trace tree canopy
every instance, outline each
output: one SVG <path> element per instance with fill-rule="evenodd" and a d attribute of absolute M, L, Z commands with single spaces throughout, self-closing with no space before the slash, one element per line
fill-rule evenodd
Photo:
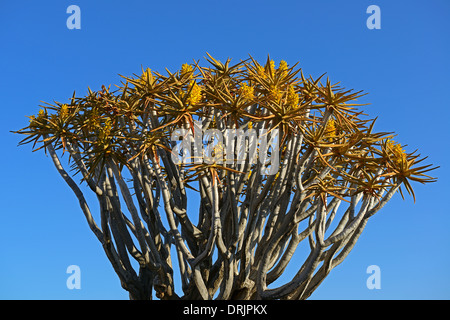
<path fill-rule="evenodd" d="M 301 69 L 282 60 L 277 66 L 270 56 L 264 64 L 251 58 L 232 65 L 230 58 L 223 63 L 208 55 L 206 67 L 195 62 L 181 66 L 180 70 L 163 74 L 147 68 L 140 75 L 122 76 L 122 83 L 114 90 L 105 86 L 82 97 L 72 96 L 67 103 L 54 102 L 42 105 L 37 115 L 31 117 L 28 126 L 16 132 L 27 136 L 19 144 L 32 143 L 34 151 L 43 149 L 50 155 L 57 170 L 75 194 L 90 227 L 100 242 L 122 284 L 133 299 L 151 299 L 154 293 L 161 299 L 306 299 L 332 270 L 347 257 L 370 218 L 384 206 L 397 191 L 415 196 L 411 182 L 428 183 L 436 180 L 425 173 L 436 168 L 422 164 L 423 159 L 417 151 L 407 153 L 404 146 L 394 140 L 394 132 L 374 132 L 375 121 L 359 110 L 357 101 L 364 93 L 346 89 L 324 77 L 306 77 Z M 98 200 L 100 211 L 98 224 L 75 177 L 87 184 Z M 173 253 L 177 256 L 182 292 L 175 291 Z M 288 267 L 295 268 L 294 276 L 284 283 L 273 285 Z M 310 249 L 302 261 L 293 255 L 300 243 Z M 188 201 L 197 201 L 198 212 L 188 212 Z M 59 158 L 67 153 L 70 167 L 64 168 Z M 129 259 L 134 259 L 140 267 L 136 271 Z M 230 146 L 242 145 L 239 150 Z"/>

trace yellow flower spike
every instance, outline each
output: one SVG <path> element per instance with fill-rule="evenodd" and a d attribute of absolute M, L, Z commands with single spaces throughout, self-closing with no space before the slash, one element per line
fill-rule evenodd
<path fill-rule="evenodd" d="M 246 100 L 253 100 L 254 96 L 254 88 L 250 86 L 249 86 L 245 83 L 240 87 L 239 91 L 240 95 Z"/>
<path fill-rule="evenodd" d="M 67 105 L 68 104 L 63 104 L 61 107 L 60 111 L 59 112 L 61 118 L 63 118 L 67 117 L 69 113 L 69 109 Z"/>
<path fill-rule="evenodd" d="M 264 67 L 263 67 L 259 65 L 257 67 L 257 72 L 260 77 L 264 79 L 268 78 L 267 77 L 267 75 L 266 75 Z"/>
<path fill-rule="evenodd" d="M 282 97 L 282 93 L 280 89 L 276 86 L 272 86 L 270 90 L 269 95 L 270 99 L 274 100 L 275 102 L 279 102 Z"/>
<path fill-rule="evenodd" d="M 405 153 L 406 152 L 402 149 L 400 144 L 396 144 L 394 147 L 394 153 L 397 155 L 401 155 Z"/>
<path fill-rule="evenodd" d="M 274 60 L 270 60 L 269 67 L 272 74 L 276 73 L 275 72 L 275 64 Z"/>
<path fill-rule="evenodd" d="M 38 113 L 38 118 L 41 118 L 45 116 L 45 112 L 44 109 L 40 109 Z"/>
<path fill-rule="evenodd" d="M 266 64 L 265 68 L 258 64 L 256 67 L 257 74 L 262 78 L 266 80 L 268 76 L 271 72 L 273 76 L 275 73 L 275 62 L 272 60 L 270 60 L 268 65 Z"/>
<path fill-rule="evenodd" d="M 248 129 L 252 129 L 253 127 L 253 125 L 251 121 L 249 121 L 248 124 Z"/>
<path fill-rule="evenodd" d="M 298 106 L 299 102 L 299 96 L 295 91 L 294 87 L 291 83 L 288 88 L 287 101 L 287 105 L 292 108 L 296 108 Z"/>
<path fill-rule="evenodd" d="M 286 61 L 282 60 L 281 60 L 279 64 L 279 66 L 278 70 L 281 74 L 283 77 L 287 75 L 288 66 Z"/>
<path fill-rule="evenodd" d="M 106 135 L 109 135 L 111 131 L 112 127 L 111 121 L 110 118 L 107 118 L 105 121 L 105 123 L 103 128 Z"/>
<path fill-rule="evenodd" d="M 394 158 L 394 162 L 398 165 L 402 164 L 400 163 L 406 162 L 406 153 L 404 149 L 402 149 L 401 144 L 397 143 L 395 143 L 395 141 L 388 139 L 386 142 L 386 146 L 388 151 L 391 152 Z"/>
<path fill-rule="evenodd" d="M 190 105 L 194 105 L 200 102 L 202 98 L 201 89 L 200 87 L 193 79 L 190 83 L 190 89 L 192 86 L 192 89 L 189 95 L 186 100 L 186 103 Z"/>
<path fill-rule="evenodd" d="M 98 113 L 97 109 L 93 109 L 91 114 L 88 120 L 88 126 L 89 130 L 92 130 L 98 126 L 99 126 Z"/>
<path fill-rule="evenodd" d="M 109 136 L 111 132 L 112 126 L 111 119 L 109 118 L 108 117 L 105 121 L 104 126 L 100 128 L 99 137 L 100 141 L 106 141 Z"/>
<path fill-rule="evenodd" d="M 193 71 L 193 70 L 192 66 L 186 63 L 184 64 L 183 64 L 180 72 L 181 76 L 187 75 L 191 76 L 191 75 Z"/>
<path fill-rule="evenodd" d="M 402 149 L 400 144 L 396 144 L 393 149 L 394 149 L 394 154 L 396 158 L 395 161 L 399 166 L 402 162 L 406 161 L 406 155 L 405 150 Z"/>
<path fill-rule="evenodd" d="M 330 119 L 327 123 L 326 125 L 325 132 L 325 136 L 328 137 L 333 138 L 331 137 L 336 137 L 336 128 L 335 121 L 334 119 Z"/>

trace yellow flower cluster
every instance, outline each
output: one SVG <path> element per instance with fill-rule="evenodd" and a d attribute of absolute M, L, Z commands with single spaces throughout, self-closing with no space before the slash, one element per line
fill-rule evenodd
<path fill-rule="evenodd" d="M 387 149 L 393 153 L 394 157 L 394 161 L 397 165 L 401 165 L 399 164 L 406 162 L 406 153 L 404 149 L 402 149 L 401 145 L 398 143 L 394 143 L 396 142 L 389 139 L 386 143 Z"/>
<path fill-rule="evenodd" d="M 89 116 L 87 126 L 88 130 L 93 130 L 99 126 L 100 125 L 99 120 L 99 116 L 98 109 L 96 108 L 94 108 Z"/>
<path fill-rule="evenodd" d="M 249 86 L 245 83 L 243 83 L 239 90 L 240 95 L 246 100 L 253 100 L 254 96 L 254 88 L 250 86 Z"/>
<path fill-rule="evenodd" d="M 69 113 L 69 110 L 67 104 L 63 104 L 61 107 L 61 109 L 59 111 L 60 117 L 63 118 L 67 117 Z"/>
<path fill-rule="evenodd" d="M 265 67 L 264 67 L 260 65 L 256 65 L 257 73 L 261 78 L 266 79 L 268 76 L 269 72 L 272 72 L 273 75 L 275 72 L 275 62 L 272 60 L 270 60 L 269 64 L 268 68 L 269 66 L 270 71 L 266 71 Z"/>
<path fill-rule="evenodd" d="M 279 64 L 278 69 L 275 68 L 275 64 L 274 60 L 270 60 L 268 64 L 264 67 L 258 64 L 256 66 L 256 71 L 259 77 L 264 78 L 262 79 L 267 79 L 270 74 L 275 75 L 275 73 L 280 74 L 282 78 L 288 75 L 288 65 L 286 61 L 282 60 L 281 60 Z"/>
<path fill-rule="evenodd" d="M 288 66 L 286 61 L 282 60 L 281 60 L 279 64 L 279 66 L 278 70 L 281 74 L 283 77 L 287 75 L 288 71 Z"/>
<path fill-rule="evenodd" d="M 331 137 L 336 137 L 336 132 L 337 132 L 335 120 L 333 119 L 329 119 L 326 125 L 325 132 L 325 136 L 328 137 L 333 138 Z"/>
<path fill-rule="evenodd" d="M 270 72 L 273 74 L 275 74 L 275 62 L 272 60 L 271 59 L 269 64 Z"/>
<path fill-rule="evenodd" d="M 283 94 L 282 92 L 277 86 L 273 85 L 270 90 L 269 95 L 270 99 L 276 101 L 274 102 L 279 102 L 281 99 Z"/>
<path fill-rule="evenodd" d="M 181 76 L 188 75 L 190 76 L 192 74 L 193 70 L 192 66 L 186 63 L 184 64 L 183 64 L 180 72 L 181 74 Z"/>
<path fill-rule="evenodd" d="M 257 68 L 257 72 L 260 77 L 264 79 L 268 78 L 267 77 L 266 73 L 265 72 L 265 68 L 260 65 L 259 65 L 255 68 Z"/>
<path fill-rule="evenodd" d="M 202 98 L 202 94 L 200 86 L 193 80 L 190 83 L 188 91 L 190 90 L 190 92 L 187 98 L 186 99 L 186 103 L 190 105 L 194 105 L 200 102 Z M 181 94 L 181 95 L 183 98 L 185 93 L 183 91 Z M 192 87 L 192 91 L 191 89 Z"/>
<path fill-rule="evenodd" d="M 296 108 L 298 106 L 299 102 L 299 96 L 295 91 L 294 87 L 292 84 L 288 86 L 287 100 L 286 102 L 288 106 L 292 108 Z"/>
<path fill-rule="evenodd" d="M 99 136 L 99 140 L 103 142 L 104 142 L 108 139 L 111 132 L 112 126 L 111 119 L 109 118 L 107 118 L 103 127 L 100 128 Z"/>
<path fill-rule="evenodd" d="M 45 116 L 45 111 L 42 109 L 40 109 L 38 113 L 37 117 L 33 115 L 32 114 L 29 118 L 30 128 L 36 128 L 38 125 L 39 124 L 35 121 L 37 120 L 42 122 L 44 120 Z"/>

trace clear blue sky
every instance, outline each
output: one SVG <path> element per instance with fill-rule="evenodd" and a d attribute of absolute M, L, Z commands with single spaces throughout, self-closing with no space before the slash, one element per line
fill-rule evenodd
<path fill-rule="evenodd" d="M 88 86 L 96 90 L 102 85 L 118 84 L 120 74 L 129 75 L 140 72 L 142 66 L 163 72 L 165 67 L 173 71 L 193 59 L 203 59 L 206 51 L 219 59 L 245 59 L 250 54 L 262 61 L 270 54 L 276 61 L 283 59 L 290 63 L 299 62 L 306 74 L 318 75 L 327 72 L 332 81 L 341 81 L 343 86 L 369 92 L 361 101 L 372 104 L 364 108 L 372 117 L 379 116 L 376 131 L 397 131 L 399 141 L 407 145 L 408 152 L 417 148 L 440 168 L 433 174 L 440 179 L 431 185 L 415 185 L 417 202 L 397 196 L 371 220 L 356 246 L 345 261 L 333 271 L 313 295 L 311 299 L 450 299 L 450 284 L 449 135 L 450 103 L 447 97 L 450 90 L 450 2 L 446 0 L 408 1 L 367 0 L 275 1 L 118 1 L 106 0 L 4 1 L 0 2 L 0 89 L 1 97 L 0 138 L 2 178 L 0 186 L 0 299 L 128 299 L 97 240 L 88 227 L 75 197 L 59 176 L 48 157 L 41 153 L 31 153 L 31 146 L 16 147 L 21 137 L 9 133 L 28 124 L 25 116 L 37 113 L 39 101 L 65 101 L 76 90 L 78 94 L 85 94 Z M 81 30 L 70 30 L 66 28 L 67 6 L 77 4 L 81 10 Z M 381 7 L 381 30 L 370 30 L 366 27 L 367 7 L 372 4 Z M 81 267 L 81 290 L 68 290 L 66 268 L 73 264 Z M 368 265 L 378 265 L 381 270 L 381 290 L 369 290 L 366 286 Z"/>

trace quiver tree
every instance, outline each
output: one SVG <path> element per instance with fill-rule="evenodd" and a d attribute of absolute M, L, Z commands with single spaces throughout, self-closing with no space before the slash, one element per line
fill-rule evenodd
<path fill-rule="evenodd" d="M 151 299 L 153 294 L 162 299 L 307 299 L 333 268 L 347 257 L 371 217 L 387 203 L 397 191 L 415 196 L 410 181 L 425 183 L 434 181 L 426 172 L 435 168 L 420 164 L 423 159 L 416 152 L 407 153 L 400 144 L 393 141 L 393 133 L 373 132 L 375 121 L 356 109 L 356 101 L 362 94 L 331 83 L 329 79 L 305 77 L 301 70 L 281 60 L 277 69 L 272 59 L 261 65 L 252 58 L 234 65 L 220 62 L 209 56 L 209 65 L 185 64 L 179 71 L 165 75 L 147 69 L 140 75 L 125 77 L 116 91 L 104 87 L 81 98 L 74 96 L 66 103 L 44 104 L 36 116 L 31 116 L 28 126 L 16 132 L 27 136 L 19 144 L 32 143 L 34 150 L 45 150 L 50 156 L 57 170 L 76 196 L 90 228 L 100 242 L 124 289 L 128 291 L 131 299 Z M 98 200 L 99 214 L 93 214 L 82 190 L 74 177 L 86 184 Z M 274 283 L 288 268 L 295 272 L 284 284 Z M 310 251 L 302 259 L 292 256 L 300 244 Z M 68 157 L 68 167 L 64 168 L 60 158 Z"/>

